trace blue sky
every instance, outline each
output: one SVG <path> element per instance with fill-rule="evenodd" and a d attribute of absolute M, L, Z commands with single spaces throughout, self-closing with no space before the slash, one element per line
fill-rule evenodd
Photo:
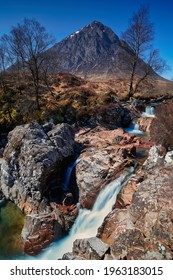
<path fill-rule="evenodd" d="M 160 54 L 167 62 L 172 69 L 162 74 L 164 76 L 168 78 L 173 78 L 173 1 L 169 0 L 125 0 L 83 0 L 63 0 L 24 0 L 0 0 L 0 35 L 1 35 L 10 31 L 11 26 L 14 26 L 24 18 L 24 17 L 35 18 L 50 32 L 56 37 L 57 42 L 72 33 L 80 29 L 94 20 L 97 20 L 108 26 L 119 36 L 125 31 L 128 25 L 128 19 L 132 16 L 133 12 L 137 11 L 141 4 L 148 4 L 150 11 L 150 18 L 154 25 L 155 34 L 154 47 L 160 49 Z"/>

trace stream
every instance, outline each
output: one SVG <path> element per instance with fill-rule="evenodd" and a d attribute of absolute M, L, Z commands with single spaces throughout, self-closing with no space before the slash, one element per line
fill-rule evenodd
<path fill-rule="evenodd" d="M 99 194 L 92 209 L 91 210 L 85 209 L 80 209 L 79 214 L 70 232 L 67 236 L 60 240 L 51 244 L 50 246 L 43 251 L 40 255 L 36 256 L 37 259 L 47 259 L 52 260 L 57 259 L 62 257 L 64 253 L 71 252 L 72 248 L 73 242 L 77 239 L 87 238 L 96 236 L 98 228 L 102 223 L 104 219 L 109 213 L 114 205 L 116 201 L 117 196 L 121 189 L 127 181 L 132 175 L 134 168 L 130 168 L 130 169 L 123 172 L 120 177 L 109 183 L 105 187 Z"/>
<path fill-rule="evenodd" d="M 144 136 L 145 134 L 145 132 L 141 130 L 140 131 L 139 124 L 134 120 L 133 120 L 128 128 L 125 129 L 126 132 L 132 134 L 136 135 L 137 136 Z M 145 118 L 154 118 L 155 116 L 154 111 L 154 107 L 150 106 L 146 106 L 145 111 L 141 113 L 141 116 Z"/>
<path fill-rule="evenodd" d="M 21 230 L 23 226 L 24 218 L 21 212 L 13 203 L 10 202 L 9 201 L 5 207 L 0 208 L 0 259 L 48 259 L 52 260 L 60 258 L 66 253 L 72 251 L 73 242 L 77 239 L 87 238 L 96 236 L 98 228 L 102 223 L 104 219 L 109 213 L 112 209 L 116 201 L 117 196 L 121 189 L 128 180 L 133 176 L 134 168 L 129 169 L 124 171 L 120 176 L 120 177 L 109 183 L 100 192 L 98 196 L 92 209 L 79 209 L 79 213 L 77 218 L 75 222 L 68 235 L 61 239 L 53 243 L 45 249 L 38 255 L 34 257 L 31 257 L 23 253 L 22 252 L 22 247 L 20 243 L 20 236 Z M 64 191 L 69 193 L 70 185 L 69 187 L 72 172 L 79 160 L 72 162 L 72 165 L 67 168 L 64 185 Z M 140 130 L 137 123 L 132 123 L 130 127 L 126 129 L 126 132 L 131 133 L 138 135 L 143 135 L 144 132 Z M 143 117 L 154 117 L 154 111 L 149 105 L 142 114 Z"/>

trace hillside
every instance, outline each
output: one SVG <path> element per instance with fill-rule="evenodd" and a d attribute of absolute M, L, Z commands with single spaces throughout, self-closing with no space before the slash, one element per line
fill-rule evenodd
<path fill-rule="evenodd" d="M 47 85 L 43 82 L 40 87 L 40 96 L 41 110 L 36 110 L 34 92 L 33 86 L 28 75 L 27 79 L 20 79 L 20 84 L 17 83 L 17 78 L 14 73 L 7 77 L 7 81 L 8 94 L 4 95 L 3 91 L 0 91 L 0 103 L 1 107 L 0 114 L 0 125 L 2 131 L 10 129 L 17 125 L 34 121 L 42 122 L 49 121 L 52 117 L 56 123 L 62 122 L 73 123 L 77 122 L 81 125 L 88 125 L 90 122 L 94 124 L 99 115 L 104 115 L 106 110 L 115 106 L 115 104 L 126 100 L 129 86 L 129 81 L 126 79 L 117 79 L 99 82 L 88 81 L 68 73 L 51 74 L 48 78 Z M 148 102 L 152 99 L 157 99 L 161 97 L 166 98 L 173 94 L 173 83 L 163 79 L 152 82 L 147 80 L 141 84 L 138 92 L 133 96 L 147 101 Z M 127 108 L 131 103 L 126 103 Z"/>

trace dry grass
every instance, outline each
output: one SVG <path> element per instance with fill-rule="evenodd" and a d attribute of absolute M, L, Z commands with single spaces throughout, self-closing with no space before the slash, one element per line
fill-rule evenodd
<path fill-rule="evenodd" d="M 22 75 L 18 81 L 17 77 L 13 74 L 9 74 L 8 80 L 7 82 L 10 89 L 12 90 L 9 96 L 10 109 L 13 120 L 13 126 L 15 125 L 32 121 L 36 121 L 43 122 L 53 117 L 56 122 L 68 121 L 70 124 L 83 119 L 91 118 L 97 114 L 102 114 L 107 107 L 111 106 L 112 103 L 116 102 L 117 99 L 124 100 L 128 97 L 129 81 L 126 77 L 117 77 L 113 80 L 105 81 L 86 81 L 71 74 L 61 73 L 48 76 L 47 86 L 43 81 L 40 88 L 40 95 L 41 109 L 40 111 L 36 110 L 35 103 L 34 88 L 33 90 L 32 81 L 29 76 L 22 78 Z M 146 99 L 146 98 L 150 99 L 171 94 L 173 94 L 173 83 L 162 79 L 157 81 L 147 80 L 139 87 L 139 91 L 135 95 L 135 97 Z M 0 125 L 6 127 L 7 125 L 11 125 L 11 120 L 9 119 L 7 102 L 1 91 L 0 94 Z"/>

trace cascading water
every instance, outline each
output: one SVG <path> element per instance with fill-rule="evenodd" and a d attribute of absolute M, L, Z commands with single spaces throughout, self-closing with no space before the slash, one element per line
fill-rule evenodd
<path fill-rule="evenodd" d="M 135 121 L 133 121 L 128 128 L 125 129 L 126 132 L 131 134 L 138 135 L 143 135 L 144 133 L 143 131 L 139 129 L 139 124 L 134 122 Z M 142 113 L 141 116 L 145 118 L 151 118 L 155 117 L 154 112 L 154 107 L 150 106 L 146 106 L 145 110 L 146 111 Z"/>
<path fill-rule="evenodd" d="M 79 161 L 79 159 L 75 160 L 72 164 L 73 165 L 70 165 L 67 169 L 65 179 L 64 185 L 63 187 L 65 188 L 63 188 L 65 192 L 69 191 L 69 186 L 72 172 L 74 168 L 77 164 Z"/>
<path fill-rule="evenodd" d="M 124 171 L 119 178 L 108 184 L 105 187 L 100 193 L 97 198 L 94 205 L 92 210 L 84 209 L 79 209 L 79 214 L 68 236 L 56 242 L 51 245 L 40 254 L 37 258 L 40 259 L 57 259 L 62 257 L 64 253 L 72 251 L 72 247 L 74 240 L 83 238 L 87 238 L 91 237 L 96 236 L 98 228 L 102 223 L 104 219 L 112 209 L 113 205 L 115 204 L 117 195 L 123 186 L 127 181 L 131 175 L 134 169 L 133 168 L 128 171 Z"/>
<path fill-rule="evenodd" d="M 145 110 L 146 111 L 142 113 L 142 116 L 146 118 L 149 117 L 155 117 L 154 111 L 154 107 L 150 106 L 146 106 Z"/>
<path fill-rule="evenodd" d="M 134 122 L 133 121 L 129 127 L 125 129 L 126 132 L 131 134 L 138 135 L 142 135 L 145 133 L 143 131 L 139 129 L 139 124 Z"/>

